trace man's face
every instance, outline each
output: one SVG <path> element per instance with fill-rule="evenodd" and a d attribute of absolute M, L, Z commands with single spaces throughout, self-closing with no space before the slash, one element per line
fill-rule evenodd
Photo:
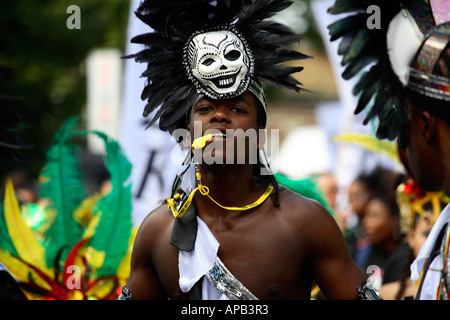
<path fill-rule="evenodd" d="M 413 251 L 416 257 L 419 253 L 420 249 L 424 243 L 428 236 L 432 228 L 433 224 L 430 219 L 423 216 L 418 218 L 416 226 L 409 231 L 407 238 L 408 244 Z"/>
<path fill-rule="evenodd" d="M 356 180 L 350 186 L 348 192 L 349 202 L 351 206 L 353 212 L 355 212 L 361 219 L 365 213 L 365 208 L 371 197 L 371 190 L 360 181 Z"/>
<path fill-rule="evenodd" d="M 245 93 L 235 98 L 222 100 L 214 100 L 206 98 L 200 99 L 192 108 L 188 129 L 193 140 L 201 136 L 205 136 L 209 133 L 213 133 L 213 137 L 206 142 L 206 146 L 203 150 L 203 158 L 210 156 L 217 163 L 247 163 L 251 154 L 257 151 L 260 139 L 258 129 L 263 128 L 258 125 L 257 118 L 258 108 L 254 96 L 248 92 Z M 208 160 L 204 161 L 209 164 Z"/>
<path fill-rule="evenodd" d="M 365 234 L 370 242 L 375 245 L 379 244 L 384 242 L 392 236 L 398 226 L 398 218 L 393 215 L 390 211 L 391 209 L 384 202 L 377 198 L 374 198 L 369 201 L 367 205 L 367 209 L 362 221 L 362 224 Z"/>
<path fill-rule="evenodd" d="M 439 166 L 437 162 L 438 156 L 430 144 L 426 139 L 426 123 L 418 110 L 414 110 L 411 101 L 407 100 L 409 124 L 410 124 L 409 141 L 406 154 L 407 154 L 409 165 L 411 170 L 415 176 L 421 188 L 427 191 L 434 191 L 442 189 L 440 184 L 438 168 Z"/>

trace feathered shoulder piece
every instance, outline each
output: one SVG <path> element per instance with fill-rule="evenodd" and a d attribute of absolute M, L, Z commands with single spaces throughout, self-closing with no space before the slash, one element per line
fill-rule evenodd
<path fill-rule="evenodd" d="M 287 47 L 303 38 L 284 25 L 268 19 L 292 4 L 283 0 L 186 0 L 143 0 L 136 12 L 137 17 L 152 28 L 152 32 L 133 37 L 132 42 L 145 44 L 146 48 L 140 52 L 129 56 L 140 62 L 147 63 L 147 70 L 142 74 L 148 81 L 140 97 L 148 102 L 142 115 L 147 116 L 159 107 L 150 124 L 159 119 L 160 129 L 172 131 L 177 128 L 185 126 L 186 114 L 199 97 L 207 97 L 213 99 L 223 99 L 235 97 L 247 90 L 251 91 L 266 109 L 261 82 L 276 86 L 301 91 L 300 83 L 291 75 L 302 70 L 300 66 L 294 67 L 280 64 L 284 62 L 307 58 L 307 56 Z"/>
<path fill-rule="evenodd" d="M 404 95 L 410 73 L 410 65 L 417 51 L 425 37 L 436 24 L 436 15 L 443 9 L 431 4 L 432 0 L 420 0 L 398 1 L 381 0 L 376 2 L 365 0 L 336 0 L 335 4 L 328 10 L 330 14 L 348 14 L 328 27 L 332 41 L 341 39 L 338 52 L 342 57 L 342 65 L 346 67 L 341 77 L 347 80 L 358 75 L 358 79 L 353 88 L 353 94 L 360 96 L 355 110 L 356 115 L 365 109 L 367 113 L 363 124 L 373 119 L 378 119 L 378 127 L 376 132 L 377 138 L 393 140 L 403 134 L 408 122 L 407 118 Z"/>

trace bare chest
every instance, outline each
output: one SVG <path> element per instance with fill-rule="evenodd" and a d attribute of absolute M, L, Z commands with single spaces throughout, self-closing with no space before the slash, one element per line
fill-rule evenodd
<path fill-rule="evenodd" d="M 230 272 L 256 296 L 260 299 L 299 299 L 309 297 L 312 280 L 312 276 L 308 267 L 306 250 L 286 234 L 268 231 L 255 234 L 248 232 L 223 234 L 217 237 L 220 244 L 218 255 Z"/>
<path fill-rule="evenodd" d="M 237 226 L 212 226 L 210 229 L 219 243 L 218 256 L 233 275 L 259 299 L 308 299 L 312 283 L 312 273 L 308 266 L 306 249 L 302 247 L 301 242 L 280 226 L 265 227 L 259 224 L 248 226 L 241 224 Z M 179 274 L 178 269 L 178 250 L 173 247 L 165 253 L 157 267 L 161 282 L 167 293 L 173 299 L 182 299 L 187 297 L 181 291 L 178 285 Z"/>

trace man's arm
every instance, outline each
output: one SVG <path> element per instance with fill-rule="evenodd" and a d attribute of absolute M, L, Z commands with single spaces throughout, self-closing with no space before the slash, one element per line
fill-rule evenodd
<path fill-rule="evenodd" d="M 310 240 L 311 261 L 316 281 L 322 291 L 328 299 L 350 300 L 360 298 L 360 294 L 358 288 L 365 282 L 366 278 L 351 257 L 346 243 L 341 231 L 331 215 L 321 206 L 317 204 L 317 211 L 315 208 L 311 217 Z"/>
<path fill-rule="evenodd" d="M 143 221 L 138 231 L 134 244 L 131 258 L 130 275 L 125 291 L 127 290 L 133 300 L 142 300 L 163 299 L 167 298 L 152 261 L 152 250 L 157 244 L 158 237 L 160 236 L 161 224 L 164 223 L 164 219 L 161 219 L 162 213 L 159 207 L 147 216 Z"/>

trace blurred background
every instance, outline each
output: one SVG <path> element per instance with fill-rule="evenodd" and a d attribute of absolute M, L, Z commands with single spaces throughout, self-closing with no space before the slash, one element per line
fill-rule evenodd
<path fill-rule="evenodd" d="M 151 193 L 153 198 L 132 209 L 142 206 L 134 221 L 138 224 L 141 219 L 157 201 L 165 196 L 175 172 L 167 158 L 158 157 L 163 147 L 170 150 L 162 133 L 153 128 L 144 130 L 147 119 L 141 117 L 144 104 L 139 97 L 145 82 L 138 77 L 145 67 L 130 60 L 119 59 L 124 55 L 136 52 L 141 48 L 128 42 L 131 37 L 149 31 L 133 14 L 139 1 L 121 0 L 56 0 L 28 1 L 4 1 L 0 15 L 0 64 L 14 69 L 13 78 L 0 89 L 1 93 L 24 98 L 13 106 L 23 119 L 17 137 L 33 148 L 21 150 L 22 162 L 0 157 L 2 176 L 19 169 L 25 171 L 32 180 L 37 178 L 45 162 L 45 154 L 55 134 L 69 116 L 80 115 L 83 127 L 100 130 L 119 140 L 133 165 L 133 196 L 139 200 Z M 294 93 L 268 87 L 266 91 L 269 104 L 268 129 L 279 129 L 279 152 L 273 164 L 273 169 L 294 179 L 330 172 L 337 180 L 345 205 L 346 189 L 352 180 L 362 171 L 370 171 L 379 163 L 394 167 L 399 165 L 384 156 L 345 142 L 337 142 L 332 139 L 338 134 L 354 132 L 372 133 L 372 125 L 362 126 L 360 118 L 353 116 L 355 98 L 350 93 L 352 83 L 342 83 L 336 49 L 328 40 L 326 25 L 338 19 L 325 12 L 334 2 L 327 0 L 295 0 L 289 9 L 274 18 L 292 27 L 297 32 L 306 34 L 297 49 L 314 58 L 298 62 L 306 68 L 295 76 L 309 92 Z M 88 179 L 92 179 L 92 189 L 96 189 L 105 178 L 102 173 L 101 151 L 94 141 L 82 141 L 82 155 Z M 79 18 L 79 28 L 68 28 L 75 18 Z M 74 16 L 75 12 L 67 9 L 74 5 L 79 8 L 79 17 Z"/>
<path fill-rule="evenodd" d="M 86 113 L 87 90 L 86 79 L 86 58 L 91 51 L 100 48 L 118 48 L 122 53 L 125 47 L 129 2 L 121 0 L 27 1 L 3 1 L 0 16 L 0 24 L 2 31 L 0 39 L 0 63 L 14 69 L 14 77 L 1 89 L 3 93 L 23 97 L 23 101 L 16 104 L 17 111 L 22 117 L 22 127 L 18 135 L 24 143 L 34 145 L 32 149 L 23 152 L 24 162 L 18 163 L 2 158 L 2 171 L 19 166 L 25 166 L 34 177 L 38 174 L 45 160 L 45 153 L 54 135 L 69 115 L 82 115 Z M 77 5 L 81 10 L 81 29 L 67 29 L 66 22 L 70 15 L 66 13 L 68 5 Z"/>
<path fill-rule="evenodd" d="M 2 189 L 7 178 L 11 178 L 19 201 L 22 205 L 38 203 L 41 184 L 39 177 L 48 159 L 48 151 L 57 133 L 70 117 L 79 116 L 81 129 L 93 129 L 103 132 L 119 142 L 132 167 L 130 178 L 123 176 L 124 181 L 116 182 L 120 190 L 132 193 L 125 197 L 132 204 L 122 210 L 134 227 L 138 227 L 143 218 L 163 199 L 169 197 L 173 181 L 182 160 L 177 152 L 176 143 L 168 133 L 161 132 L 156 124 L 146 129 L 149 118 L 141 117 L 145 104 L 139 97 L 146 82 L 140 76 L 147 66 L 120 57 L 143 50 L 143 46 L 129 43 L 131 38 L 152 30 L 133 15 L 139 4 L 139 0 L 19 0 L 3 1 L 0 13 L 0 65 L 13 69 L 12 78 L 6 81 L 0 72 L 0 101 L 6 96 L 21 97 L 10 104 L 21 117 L 19 128 L 13 134 L 29 147 L 16 151 L 24 159 L 20 161 L 0 155 L 0 176 Z M 392 250 L 388 252 L 374 240 L 365 236 L 377 234 L 368 222 L 363 219 L 366 214 L 370 217 L 381 211 L 371 201 L 375 194 L 389 193 L 389 200 L 396 196 L 396 188 L 403 178 L 404 170 L 398 158 L 396 142 L 378 141 L 374 135 L 376 123 L 362 124 L 365 114 L 353 115 L 357 100 L 351 93 L 355 80 L 344 82 L 340 76 L 343 70 L 337 51 L 339 43 L 329 41 L 327 26 L 340 18 L 326 13 L 335 0 L 293 0 L 293 6 L 272 18 L 292 27 L 296 32 L 306 35 L 295 49 L 313 58 L 294 62 L 305 69 L 295 76 L 307 90 L 297 93 L 271 87 L 265 89 L 268 102 L 268 132 L 267 151 L 272 169 L 281 183 L 295 191 L 307 196 L 312 189 L 319 188 L 328 208 L 345 234 L 352 256 L 364 272 L 375 275 L 366 268 L 373 265 L 379 266 L 387 275 L 389 270 L 388 258 Z M 104 143 L 93 135 L 87 137 L 77 136 L 75 142 L 80 146 L 79 157 L 84 175 L 84 190 L 90 195 L 98 191 L 114 200 L 118 197 L 111 190 L 110 177 L 104 163 Z M 393 243 L 402 249 L 403 239 L 397 230 L 399 222 L 398 207 L 384 209 L 387 222 L 392 218 L 397 224 L 380 243 Z M 102 231 L 106 231 L 121 225 L 127 219 L 121 218 Z M 1 237 L 6 231 L 0 224 L 0 245 L 9 245 Z M 122 265 L 129 267 L 129 250 Z M 399 269 L 403 262 L 389 263 Z M 128 275 L 125 268 L 123 274 L 124 282 Z M 7 121 L 0 118 L 0 126 Z M 122 187 L 131 184 L 131 190 Z M 99 238 L 107 239 L 100 233 Z M 121 238 L 114 235 L 111 239 Z"/>

